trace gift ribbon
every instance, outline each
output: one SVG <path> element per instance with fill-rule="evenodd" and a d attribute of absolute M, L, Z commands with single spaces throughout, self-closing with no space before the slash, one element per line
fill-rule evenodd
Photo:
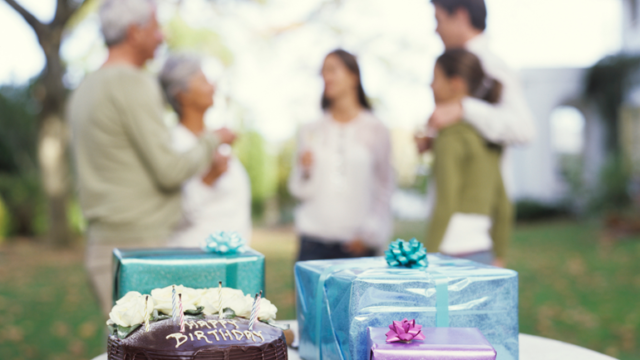
<path fill-rule="evenodd" d="M 321 340 L 322 320 L 323 316 L 322 307 L 325 298 L 324 293 L 324 287 L 327 280 L 335 273 L 346 270 L 362 268 L 367 264 L 380 264 L 376 261 L 367 261 L 357 264 L 349 263 L 327 267 L 321 274 L 316 289 L 315 303 L 316 337 L 315 342 L 318 348 L 318 360 L 322 360 L 322 347 Z M 437 279 L 435 288 L 436 292 L 436 327 L 449 327 L 448 283 L 446 277 Z"/>
<path fill-rule="evenodd" d="M 224 255 L 230 255 L 244 252 L 245 250 L 246 240 L 241 237 L 238 232 L 231 232 L 221 231 L 211 234 L 205 241 L 205 243 L 202 247 L 203 251 Z"/>
<path fill-rule="evenodd" d="M 409 241 L 409 242 L 399 239 L 391 243 L 387 251 L 385 251 L 385 259 L 390 267 L 410 268 L 412 269 L 428 267 L 427 251 L 423 244 L 419 242 L 414 238 Z"/>
<path fill-rule="evenodd" d="M 436 280 L 436 327 L 449 327 L 449 315 L 448 282 L 445 280 Z"/>
<path fill-rule="evenodd" d="M 357 268 L 360 266 L 354 266 L 354 264 L 343 264 L 341 265 L 337 265 L 331 266 L 325 269 L 322 273 L 318 281 L 316 292 L 316 296 L 315 303 L 316 307 L 315 311 L 316 321 L 316 342 L 318 349 L 318 360 L 322 359 L 321 331 L 322 327 L 322 305 L 324 301 L 324 284 L 333 273 L 348 269 Z"/>

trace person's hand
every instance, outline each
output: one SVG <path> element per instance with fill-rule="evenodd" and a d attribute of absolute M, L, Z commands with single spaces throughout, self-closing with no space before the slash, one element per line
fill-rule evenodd
<path fill-rule="evenodd" d="M 419 154 L 422 154 L 430 150 L 431 150 L 433 142 L 433 138 L 432 138 L 425 136 L 421 136 L 417 135 L 413 137 Z"/>
<path fill-rule="evenodd" d="M 229 154 L 224 154 L 218 151 L 216 151 L 213 158 L 213 163 L 211 169 L 213 171 L 219 176 L 226 172 L 228 169 L 228 167 L 230 156 Z"/>
<path fill-rule="evenodd" d="M 214 155 L 212 164 L 208 172 L 204 176 L 202 180 L 206 185 L 211 185 L 221 176 L 228 170 L 228 164 L 230 157 L 229 155 L 224 155 L 217 151 L 216 151 Z"/>
<path fill-rule="evenodd" d="M 440 130 L 447 127 L 457 123 L 462 120 L 463 114 L 463 110 L 461 102 L 450 102 L 448 103 L 437 104 L 435 110 L 429 120 L 429 127 L 430 127 L 436 130 Z"/>
<path fill-rule="evenodd" d="M 235 141 L 236 137 L 235 133 L 232 132 L 232 131 L 225 127 L 219 129 L 214 131 L 214 135 L 215 133 L 223 144 L 231 144 Z"/>
<path fill-rule="evenodd" d="M 350 242 L 343 245 L 344 250 L 353 255 L 357 257 L 359 257 L 363 256 L 368 253 L 370 249 L 362 239 L 356 238 L 356 239 Z"/>
<path fill-rule="evenodd" d="M 300 159 L 300 163 L 302 167 L 305 171 L 310 171 L 310 170 L 313 165 L 314 159 L 313 154 L 311 151 L 307 150 L 301 155 Z"/>
<path fill-rule="evenodd" d="M 492 264 L 492 265 L 496 267 L 505 268 L 506 266 L 506 262 L 501 258 L 495 258 Z"/>

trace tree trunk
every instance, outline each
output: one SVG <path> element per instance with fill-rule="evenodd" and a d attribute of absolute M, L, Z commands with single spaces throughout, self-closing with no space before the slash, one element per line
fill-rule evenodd
<path fill-rule="evenodd" d="M 67 213 L 69 190 L 69 169 L 67 151 L 67 126 L 61 116 L 51 115 L 44 119 L 40 127 L 40 132 L 38 142 L 38 156 L 43 187 L 47 198 L 48 224 L 48 241 L 53 245 L 59 247 L 69 246 L 71 239 L 71 235 Z"/>
<path fill-rule="evenodd" d="M 64 120 L 64 109 L 67 91 L 63 84 L 64 67 L 60 55 L 60 46 L 65 25 L 71 17 L 86 1 L 57 0 L 56 14 L 51 23 L 46 25 L 41 22 L 15 0 L 3 0 L 11 7 L 32 27 L 44 52 L 47 63 L 41 77 L 37 93 L 42 105 L 40 116 L 40 130 L 38 142 L 38 157 L 41 174 L 41 179 L 48 203 L 48 236 L 49 242 L 56 246 L 62 247 L 67 246 L 71 243 L 69 224 L 67 213 L 70 181 L 69 179 L 68 134 L 67 126 Z"/>
<path fill-rule="evenodd" d="M 69 177 L 68 140 L 68 132 L 67 125 L 64 119 L 64 108 L 67 91 L 63 84 L 64 67 L 59 52 L 62 35 L 62 27 L 57 27 L 47 34 L 39 36 L 41 46 L 44 51 L 47 63 L 41 79 L 42 101 L 40 132 L 38 142 L 38 155 L 41 174 L 41 179 L 47 200 L 48 220 L 48 240 L 53 246 L 62 247 L 68 246 L 71 242 L 71 233 L 67 213 L 70 181 Z"/>

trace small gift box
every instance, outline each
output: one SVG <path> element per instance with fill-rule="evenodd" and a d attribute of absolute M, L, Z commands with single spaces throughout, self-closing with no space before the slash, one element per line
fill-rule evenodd
<path fill-rule="evenodd" d="M 412 319 L 427 327 L 478 328 L 498 353 L 497 360 L 517 360 L 519 355 L 518 336 L 518 276 L 515 271 L 487 266 L 467 260 L 452 258 L 437 254 L 426 255 L 423 247 L 415 242 L 393 243 L 385 258 L 365 258 L 298 262 L 295 267 L 300 344 L 299 349 L 301 357 L 307 360 L 367 360 L 371 349 L 367 345 L 367 328 L 388 326 L 392 321 L 405 318 Z"/>
<path fill-rule="evenodd" d="M 197 289 L 217 287 L 222 280 L 222 286 L 241 290 L 246 294 L 255 294 L 264 290 L 264 256 L 254 250 L 244 247 L 244 242 L 237 243 L 236 237 L 221 233 L 212 235 L 202 249 L 194 248 L 170 248 L 133 250 L 127 249 L 115 249 L 113 253 L 113 266 L 114 278 L 113 299 L 114 303 L 130 291 L 135 291 L 145 294 L 156 288 L 162 288 L 175 284 Z"/>
<path fill-rule="evenodd" d="M 414 337 L 408 333 L 406 337 L 396 335 L 394 330 L 390 330 L 395 324 L 387 328 L 368 328 L 368 336 L 369 360 L 496 360 L 496 352 L 478 329 L 474 328 L 423 328 L 419 330 L 420 336 Z M 412 340 L 402 340 L 410 337 Z"/>

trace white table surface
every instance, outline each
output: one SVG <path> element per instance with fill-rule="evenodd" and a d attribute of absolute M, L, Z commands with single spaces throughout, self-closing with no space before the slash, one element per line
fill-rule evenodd
<path fill-rule="evenodd" d="M 555 340 L 524 334 L 519 334 L 519 340 L 520 356 L 519 360 L 615 360 L 617 359 L 574 345 Z M 288 360 L 301 360 L 297 352 L 299 351 L 289 348 Z M 289 324 L 297 337 L 297 321 L 282 321 L 281 323 Z M 106 353 L 92 359 L 95 360 L 109 360 Z"/>

